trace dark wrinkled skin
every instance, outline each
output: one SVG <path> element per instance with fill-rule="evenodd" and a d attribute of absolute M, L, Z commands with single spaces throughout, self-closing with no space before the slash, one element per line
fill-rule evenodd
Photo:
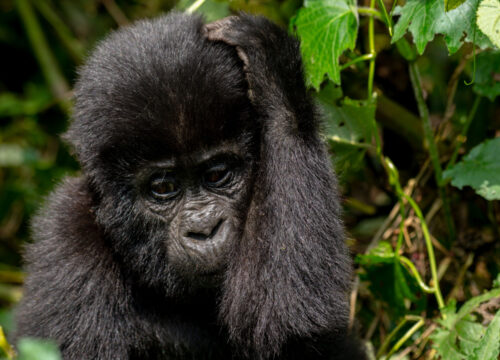
<path fill-rule="evenodd" d="M 68 359 L 364 359 L 362 348 L 348 329 L 351 262 L 344 240 L 336 183 L 325 148 L 318 134 L 319 121 L 305 87 L 298 42 L 266 19 L 242 15 L 206 25 L 197 17 L 174 13 L 157 19 L 143 21 L 113 33 L 98 46 L 80 72 L 76 90 L 75 112 L 66 137 L 82 166 L 82 176 L 65 179 L 50 197 L 33 224 L 34 243 L 27 247 L 25 258 L 29 275 L 25 285 L 25 295 L 17 311 L 17 337 L 28 336 L 54 339 Z"/>

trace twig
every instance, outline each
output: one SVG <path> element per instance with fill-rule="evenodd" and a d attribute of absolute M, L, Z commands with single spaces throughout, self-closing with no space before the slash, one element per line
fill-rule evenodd
<path fill-rule="evenodd" d="M 41 27 L 37 19 L 29 0 L 16 0 L 17 9 L 36 57 L 41 67 L 42 72 L 54 96 L 59 100 L 62 107 L 65 112 L 69 112 L 71 105 L 67 96 L 69 92 L 70 88 L 58 65 L 56 60 L 49 48 L 48 43 L 44 35 Z"/>
<path fill-rule="evenodd" d="M 84 56 L 84 49 L 82 45 L 73 35 L 71 31 L 68 27 L 60 18 L 57 14 L 47 2 L 46 0 L 38 0 L 34 2 L 34 5 L 40 13 L 54 29 L 56 34 L 60 39 L 62 43 L 66 48 L 73 59 L 76 63 L 80 63 Z"/>
<path fill-rule="evenodd" d="M 470 253 L 467 258 L 465 262 L 461 268 L 455 281 L 454 280 L 454 285 L 450 292 L 448 294 L 446 302 L 455 297 L 456 292 L 457 292 L 459 287 L 463 285 L 463 280 L 465 276 L 467 269 L 471 266 L 473 262 L 474 254 Z"/>
<path fill-rule="evenodd" d="M 422 85 L 418 68 L 415 62 L 411 62 L 409 66 L 410 72 L 410 77 L 413 88 L 419 111 L 423 124 L 424 132 L 428 147 L 432 165 L 433 165 L 436 182 L 439 189 L 440 195 L 443 201 L 443 208 L 449 233 L 450 240 L 455 239 L 455 228 L 451 212 L 450 206 L 442 179 L 442 170 L 438 150 L 436 145 L 428 111 L 423 95 Z"/>
<path fill-rule="evenodd" d="M 114 0 L 102 0 L 103 5 L 114 20 L 119 26 L 124 26 L 130 23 L 128 19 L 124 13 L 116 3 Z"/>

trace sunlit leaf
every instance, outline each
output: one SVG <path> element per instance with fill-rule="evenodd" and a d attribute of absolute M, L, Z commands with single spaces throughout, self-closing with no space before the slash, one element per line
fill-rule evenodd
<path fill-rule="evenodd" d="M 477 11 L 477 24 L 479 28 L 492 42 L 496 46 L 500 48 L 500 0 L 482 0 Z"/>

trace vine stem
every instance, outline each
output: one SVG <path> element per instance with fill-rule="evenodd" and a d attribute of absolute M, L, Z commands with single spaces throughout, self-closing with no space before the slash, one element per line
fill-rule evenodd
<path fill-rule="evenodd" d="M 437 274 L 436 260 L 433 247 L 432 242 L 428 228 L 424 217 L 419 207 L 413 199 L 409 196 L 401 192 L 400 196 L 404 197 L 408 202 L 415 212 L 420 221 L 423 234 L 426 245 L 429 258 L 429 264 L 433 283 L 432 285 L 435 291 L 435 294 L 439 309 L 442 309 L 445 305 L 441 292 L 439 285 L 439 280 Z"/>
<path fill-rule="evenodd" d="M 370 60 L 372 59 L 374 55 L 370 53 L 368 53 L 360 56 L 342 65 L 340 68 L 341 71 L 359 62 L 364 61 Z"/>
<path fill-rule="evenodd" d="M 55 32 L 60 39 L 62 43 L 66 48 L 73 59 L 76 63 L 81 63 L 81 62 L 85 55 L 85 51 L 83 45 L 73 36 L 72 32 L 69 28 L 61 19 L 58 15 L 53 9 L 47 2 L 47 0 L 38 0 L 33 3 L 38 11 L 53 28 Z"/>
<path fill-rule="evenodd" d="M 426 245 L 432 280 L 433 283 L 431 288 L 425 285 L 420 287 L 426 292 L 432 288 L 434 294 L 440 310 L 445 306 L 439 285 L 439 280 L 437 274 L 437 269 L 435 256 L 431 238 L 426 222 L 421 210 L 418 205 L 411 196 L 407 195 L 402 189 L 399 180 L 399 176 L 396 168 L 390 159 L 386 158 L 382 158 L 384 167 L 389 177 L 390 184 L 395 188 L 400 204 L 400 208 L 404 209 L 403 199 L 406 199 L 415 212 L 415 213 L 419 219 Z M 410 265 L 399 256 L 399 250 L 402 239 L 398 238 L 397 252 L 396 253 L 402 263 L 408 266 Z M 418 283 L 423 283 L 420 276 L 415 276 Z M 404 222 L 404 211 L 400 210 L 402 218 L 401 221 Z M 413 274 L 413 268 L 410 266 L 410 269 Z"/>
<path fill-rule="evenodd" d="M 376 359 L 380 358 L 387 348 L 391 340 L 408 321 L 415 321 L 417 322 L 398 342 L 390 351 L 397 350 L 396 347 L 399 344 L 398 348 L 406 341 L 408 337 L 412 335 L 418 328 L 424 324 L 424 320 L 421 316 L 411 315 L 406 315 L 404 318 L 384 340 L 383 344 L 380 347 L 376 355 Z M 413 332 L 412 329 L 418 324 L 419 326 Z M 400 345 L 400 343 L 404 338 L 404 340 Z M 387 355 L 387 360 L 389 357 Z"/>
<path fill-rule="evenodd" d="M 371 16 L 375 16 L 381 19 L 382 19 L 382 14 L 377 10 L 371 7 L 358 7 L 357 10 L 359 14 L 364 15 Z"/>
<path fill-rule="evenodd" d="M 418 107 L 420 116 L 423 122 L 424 135 L 428 145 L 430 157 L 434 170 L 435 178 L 439 191 L 441 197 L 443 201 L 443 208 L 448 229 L 450 239 L 455 239 L 455 228 L 451 212 L 449 201 L 447 197 L 442 177 L 442 170 L 440 162 L 439 155 L 430 120 L 429 112 L 424 99 L 420 74 L 416 62 L 412 61 L 409 65 L 410 78 L 414 92 Z"/>
<path fill-rule="evenodd" d="M 190 6 L 186 9 L 186 12 L 190 14 L 194 12 L 200 8 L 206 0 L 197 0 Z"/>
<path fill-rule="evenodd" d="M 372 15 L 369 19 L 368 31 L 369 39 L 369 54 L 373 55 L 369 61 L 368 88 L 368 99 L 373 99 L 373 88 L 375 68 L 375 62 L 376 56 L 374 36 L 374 18 Z M 370 9 L 375 9 L 375 0 L 371 0 L 370 5 Z"/>
<path fill-rule="evenodd" d="M 396 342 L 396 343 L 387 355 L 387 359 L 390 359 L 393 354 L 414 334 L 417 330 L 425 324 L 425 321 L 422 317 Z"/>
<path fill-rule="evenodd" d="M 0 325 L 0 348 L 2 349 L 8 360 L 12 360 L 16 356 L 16 352 L 15 351 L 8 342 L 5 335 L 2 327 Z"/>

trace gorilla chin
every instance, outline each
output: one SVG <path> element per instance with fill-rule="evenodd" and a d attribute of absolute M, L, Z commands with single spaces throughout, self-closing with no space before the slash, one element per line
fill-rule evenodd
<path fill-rule="evenodd" d="M 320 122 L 305 86 L 298 42 L 279 27 L 261 17 L 245 15 L 230 17 L 208 25 L 196 16 L 174 13 L 155 19 L 142 21 L 114 32 L 100 42 L 80 71 L 75 90 L 75 106 L 71 124 L 65 136 L 82 168 L 81 176 L 65 179 L 49 197 L 33 222 L 33 243 L 27 246 L 25 257 L 27 277 L 23 299 L 16 312 L 17 338 L 27 336 L 56 340 L 65 359 L 364 359 L 363 348 L 349 329 L 349 296 L 352 271 L 349 253 L 345 245 L 336 182 L 324 144 L 318 133 Z"/>

